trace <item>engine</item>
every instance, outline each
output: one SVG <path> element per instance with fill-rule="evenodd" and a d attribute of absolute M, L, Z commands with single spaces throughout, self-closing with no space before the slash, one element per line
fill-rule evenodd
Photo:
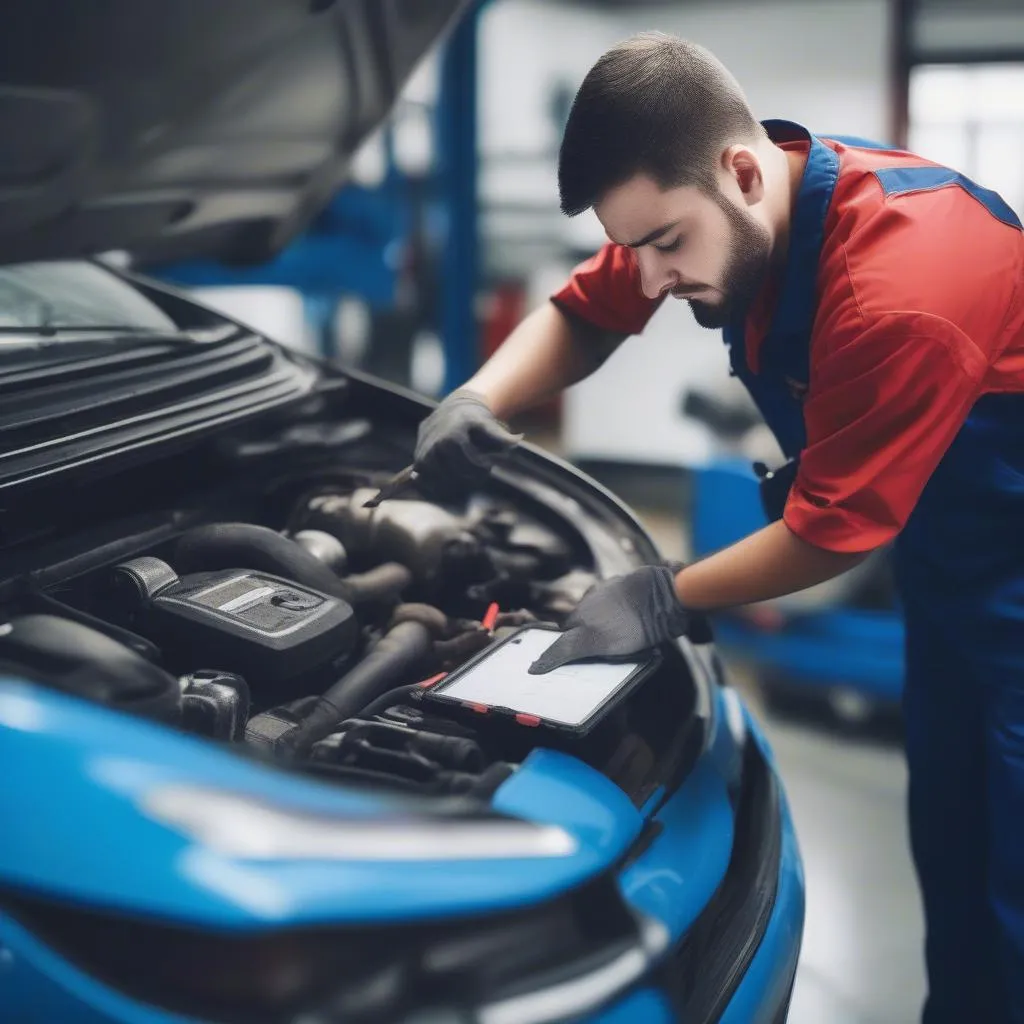
<path fill-rule="evenodd" d="M 424 688 L 514 630 L 534 622 L 560 624 L 596 578 L 577 537 L 494 497 L 477 497 L 458 509 L 415 498 L 388 500 L 375 509 L 365 507 L 374 488 L 325 485 L 294 493 L 274 521 L 210 520 L 192 525 L 167 542 L 87 571 L 37 595 L 0 635 L 0 665 L 52 687 L 201 736 L 289 769 L 434 794 L 488 793 L 537 744 L 536 736 L 445 713 L 421 698 Z M 641 791 L 662 746 L 678 738 L 679 729 L 665 723 L 665 702 L 677 704 L 674 723 L 685 720 L 688 709 L 677 678 L 658 696 L 641 697 L 574 751 Z"/>

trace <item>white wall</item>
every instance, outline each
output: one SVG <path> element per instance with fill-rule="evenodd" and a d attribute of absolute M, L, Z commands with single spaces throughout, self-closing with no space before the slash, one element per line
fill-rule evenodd
<path fill-rule="evenodd" d="M 814 131 L 885 138 L 888 133 L 889 7 L 887 0 L 766 0 L 762 3 L 733 0 L 704 1 L 644 9 L 642 4 L 618 17 L 621 37 L 650 27 L 676 33 L 710 48 L 739 80 L 758 118 L 779 117 L 800 121 Z"/>
<path fill-rule="evenodd" d="M 479 142 L 480 155 L 478 192 L 483 212 L 481 227 L 485 237 L 501 239 L 502 247 L 489 247 L 490 269 L 514 274 L 563 246 L 579 231 L 579 226 L 559 214 L 556 178 L 556 156 L 561 133 L 550 113 L 551 93 L 560 83 L 573 94 L 589 68 L 622 34 L 617 20 L 599 9 L 542 0 L 496 0 L 484 8 L 480 23 L 478 76 Z M 584 246 L 600 245 L 601 231 L 596 222 L 584 226 Z"/>
<path fill-rule="evenodd" d="M 540 204 L 548 197 L 556 210 L 554 161 L 489 166 L 497 152 L 535 152 L 557 146 L 546 107 L 548 86 L 563 77 L 577 84 L 604 49 L 633 32 L 655 28 L 685 36 L 710 48 L 738 78 L 759 118 L 780 117 L 803 122 L 813 131 L 886 138 L 889 133 L 889 8 L 886 0 L 789 0 L 692 2 L 603 13 L 536 0 L 499 0 L 486 12 L 481 31 L 481 149 L 485 159 L 484 195 L 531 197 Z M 565 440 L 573 457 L 613 458 L 665 464 L 692 463 L 709 455 L 704 433 L 685 423 L 678 414 L 680 396 L 690 381 L 719 382 L 724 393 L 741 386 L 727 377 L 725 353 L 719 334 L 696 327 L 685 304 L 669 301 L 639 338 L 631 339 L 597 375 L 569 392 L 565 407 Z M 596 249 L 603 237 L 595 220 L 568 225 Z M 548 266 L 536 283 L 537 299 L 567 269 Z"/>
<path fill-rule="evenodd" d="M 485 8 L 480 20 L 478 101 L 481 114 L 479 145 L 485 153 L 535 150 L 542 147 L 558 147 L 558 134 L 547 124 L 547 91 L 562 78 L 578 84 L 601 53 L 616 41 L 618 28 L 614 19 L 597 9 L 561 5 L 550 0 L 495 0 Z"/>

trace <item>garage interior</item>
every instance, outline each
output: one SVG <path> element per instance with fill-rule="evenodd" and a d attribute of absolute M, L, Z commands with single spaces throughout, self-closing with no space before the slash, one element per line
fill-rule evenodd
<path fill-rule="evenodd" d="M 1024 217 L 1024 4 L 1013 0 L 478 0 L 406 84 L 387 122 L 356 152 L 349 180 L 282 255 L 253 265 L 184 260 L 152 263 L 142 269 L 293 350 L 329 359 L 438 401 L 466 380 L 528 312 L 543 302 L 605 239 L 592 212 L 570 220 L 560 215 L 555 180 L 559 139 L 579 80 L 604 49 L 634 32 L 655 28 L 703 43 L 735 72 L 759 117 L 792 119 L 816 132 L 892 141 L 959 170 L 999 194 Z M 908 845 L 900 699 L 899 613 L 884 557 L 847 579 L 714 621 L 729 675 L 768 736 L 794 820 L 806 879 L 806 918 L 789 1024 L 914 1024 L 925 999 L 923 914 Z M 719 334 L 698 328 L 684 303 L 666 303 L 641 336 L 628 340 L 601 371 L 513 425 L 534 445 L 582 469 L 634 510 L 666 559 L 690 561 L 742 535 L 760 514 L 752 463 L 781 463 L 782 455 L 728 365 Z"/>
<path fill-rule="evenodd" d="M 524 314 L 541 302 L 603 239 L 599 223 L 589 214 L 568 222 L 558 213 L 554 171 L 559 133 L 576 85 L 601 50 L 633 32 L 655 27 L 702 42 L 734 70 L 760 116 L 790 118 L 819 131 L 904 142 L 919 153 L 963 170 L 1024 213 L 1024 12 L 1014 0 L 863 0 L 637 3 L 492 0 L 460 27 L 445 57 L 427 62 L 407 89 L 389 127 L 365 146 L 355 164 L 357 188 L 393 198 L 415 229 L 403 280 L 337 281 L 337 296 L 307 295 L 304 304 L 277 281 L 198 283 L 197 293 L 239 316 L 264 316 L 261 325 L 286 342 L 333 347 L 340 359 L 438 398 L 467 377 Z M 901 749 L 897 679 L 888 665 L 869 679 L 815 678 L 813 668 L 788 687 L 786 661 L 725 647 L 734 678 L 761 718 L 777 756 L 801 842 L 807 883 L 806 927 L 790 1018 L 791 1024 L 908 1024 L 918 1018 L 924 994 L 922 913 L 907 843 L 905 766 Z M 636 509 L 667 558 L 691 556 L 695 480 L 717 460 L 772 459 L 774 446 L 757 425 L 741 387 L 725 373 L 725 354 L 717 335 L 697 328 L 679 303 L 672 303 L 605 368 L 522 425 L 531 440 L 586 469 Z M 432 118 L 448 128 L 433 138 L 450 147 L 440 162 L 432 144 Z M 850 595 L 821 593 L 822 607 L 842 610 Z M 437 198 L 450 221 L 446 235 L 429 219 L 437 210 Z M 694 413 L 693 396 L 713 404 L 711 421 Z M 170 278 L 192 282 L 190 268 L 170 268 Z M 892 594 L 868 597 L 883 609 Z"/>
<path fill-rule="evenodd" d="M 465 379 L 511 328 L 604 240 L 594 217 L 561 218 L 553 182 L 559 132 L 578 80 L 604 48 L 635 31 L 656 28 L 702 42 L 734 70 L 760 116 L 790 118 L 819 131 L 906 142 L 918 152 L 963 170 L 1024 212 L 1024 12 L 1011 0 L 973 4 L 951 0 L 770 0 L 766 3 L 491 0 L 460 26 L 446 56 L 428 61 L 407 88 L 389 127 L 366 145 L 355 162 L 357 188 L 393 196 L 417 230 L 408 250 L 425 258 L 403 281 L 336 282 L 340 299 L 316 295 L 299 304 L 278 282 L 198 284 L 197 293 L 238 316 L 266 316 L 261 326 L 293 344 L 332 345 L 341 359 L 437 398 Z M 906 771 L 900 744 L 897 685 L 887 678 L 863 689 L 839 679 L 802 679 L 787 689 L 785 667 L 725 648 L 734 678 L 762 719 L 777 756 L 804 854 L 807 889 L 806 927 L 790 1016 L 791 1024 L 907 1024 L 918 1019 L 924 991 L 922 911 L 906 842 Z M 623 347 L 608 366 L 523 425 L 530 440 L 583 467 L 636 509 L 667 558 L 692 555 L 693 480 L 715 459 L 772 458 L 773 444 L 756 425 L 737 430 L 750 408 L 740 385 L 728 377 L 719 337 L 696 327 L 680 304 L 667 304 L 640 338 Z M 686 412 L 686 397 L 695 393 L 720 406 L 713 426 Z M 447 124 L 451 161 L 439 164 L 430 133 L 434 117 Z M 440 196 L 451 222 L 445 236 L 430 221 L 429 196 Z M 190 268 L 169 268 L 170 278 L 190 282 Z M 765 700 L 764 678 L 784 692 Z M 844 597 L 824 594 L 821 599 L 841 608 Z"/>

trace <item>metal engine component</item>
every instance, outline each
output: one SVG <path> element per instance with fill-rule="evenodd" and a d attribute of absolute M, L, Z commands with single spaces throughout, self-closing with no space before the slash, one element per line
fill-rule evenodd
<path fill-rule="evenodd" d="M 182 724 L 185 729 L 220 740 L 235 742 L 243 738 L 250 707 L 250 691 L 244 678 L 235 674 L 213 670 L 200 670 L 181 677 L 182 695 Z"/>
<path fill-rule="evenodd" d="M 386 502 L 376 508 L 366 509 L 363 504 L 377 493 L 375 488 L 360 488 L 348 495 L 319 495 L 310 499 L 300 514 L 300 531 L 322 530 L 336 537 L 346 549 L 368 564 L 384 561 L 396 561 L 408 567 L 418 581 L 429 586 L 451 571 L 463 576 L 467 568 L 478 565 L 478 578 L 486 578 L 490 571 L 481 543 L 466 527 L 463 521 L 443 508 L 425 501 L 397 499 Z"/>
<path fill-rule="evenodd" d="M 510 775 L 510 766 L 502 763 L 492 764 L 473 738 L 450 733 L 438 733 L 393 722 L 351 720 L 345 728 L 317 742 L 310 751 L 311 763 L 321 769 L 352 778 L 386 780 L 390 783 L 427 792 L 455 794 L 472 792 L 488 785 L 495 786 Z"/>
<path fill-rule="evenodd" d="M 345 573 L 348 563 L 348 553 L 338 538 L 326 531 L 309 529 L 299 531 L 290 538 L 323 563 L 340 577 Z"/>
<path fill-rule="evenodd" d="M 490 499 L 473 499 L 464 517 L 422 499 L 393 498 L 374 508 L 366 508 L 364 503 L 376 493 L 372 488 L 360 488 L 349 494 L 318 494 L 307 499 L 291 521 L 297 537 L 312 532 L 329 532 L 361 563 L 369 565 L 388 559 L 408 567 L 423 595 L 434 603 L 453 603 L 461 614 L 482 614 L 482 607 L 494 601 L 505 607 L 521 607 L 530 603 L 541 584 L 540 601 L 547 602 L 550 595 L 544 581 L 558 581 L 571 571 L 574 562 L 572 546 L 560 533 L 504 504 Z M 567 611 L 564 600 L 542 605 L 544 613 Z M 563 590 L 552 583 L 558 595 Z"/>
<path fill-rule="evenodd" d="M 574 610 L 588 590 L 598 582 L 598 577 L 592 572 L 576 569 L 557 579 L 546 582 L 537 582 L 532 589 L 532 604 L 541 615 L 549 615 L 558 618 L 566 616 Z"/>
<path fill-rule="evenodd" d="M 480 501 L 471 505 L 467 520 L 474 534 L 482 538 L 492 551 L 495 547 L 500 550 L 503 560 L 513 566 L 517 563 L 530 566 L 531 573 L 537 578 L 550 579 L 563 575 L 572 566 L 572 549 L 565 539 L 542 523 L 524 516 L 516 510 L 488 501 Z"/>

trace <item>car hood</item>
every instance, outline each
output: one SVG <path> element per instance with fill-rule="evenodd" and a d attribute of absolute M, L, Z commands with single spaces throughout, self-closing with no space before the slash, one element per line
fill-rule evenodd
<path fill-rule="evenodd" d="M 78 0 L 34 0 L 0 6 L 0 261 L 9 262 L 123 250 L 150 261 L 199 257 L 258 262 L 276 252 L 307 224 L 344 182 L 351 157 L 362 140 L 382 121 L 417 62 L 467 5 L 464 0 L 185 0 L 155 5 L 122 0 L 83 4 Z"/>
<path fill-rule="evenodd" d="M 348 788 L 277 770 L 167 729 L 14 679 L 0 677 L 0 750 L 13 783 L 0 788 L 0 821 L 35 820 L 20 843 L 0 844 L 0 886 L 111 910 L 119 909 L 214 928 L 424 919 L 499 911 L 543 901 L 613 868 L 641 832 L 642 818 L 625 793 L 597 771 L 570 757 L 546 750 L 535 750 L 493 796 L 491 808 L 415 800 Z M 75 871 L 68 874 L 66 841 L 75 835 Z"/>

